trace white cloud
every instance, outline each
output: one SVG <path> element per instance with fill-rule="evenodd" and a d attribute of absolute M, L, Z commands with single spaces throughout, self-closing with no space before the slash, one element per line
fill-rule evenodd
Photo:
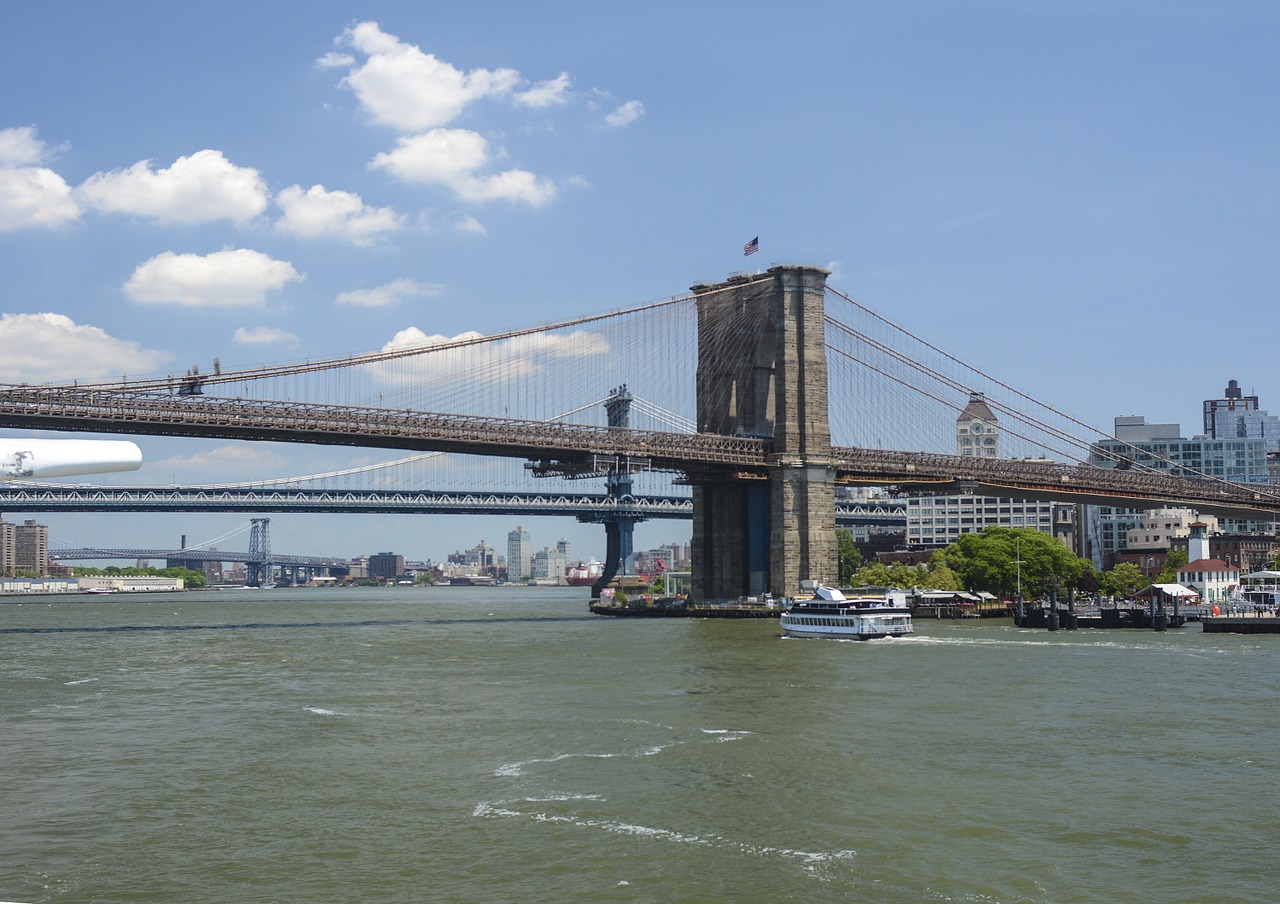
<path fill-rule="evenodd" d="M 318 183 L 305 191 L 298 184 L 285 189 L 276 195 L 275 202 L 285 213 L 275 225 L 279 232 L 303 238 L 337 237 L 361 246 L 367 246 L 383 235 L 399 230 L 403 225 L 403 216 L 390 207 L 377 208 L 366 205 L 358 194 L 341 191 L 328 191 Z"/>
<path fill-rule="evenodd" d="M 530 89 L 514 94 L 514 100 L 519 104 L 535 108 L 543 108 L 555 105 L 561 105 L 567 102 L 571 81 L 568 73 L 562 73 L 555 78 L 536 83 Z"/>
<path fill-rule="evenodd" d="M 249 468 L 277 469 L 286 464 L 287 459 L 260 444 L 248 443 L 237 443 L 204 451 L 188 456 L 175 456 L 147 463 L 148 470 L 160 472 L 192 472 L 200 474 L 200 483 L 218 482 L 225 473 L 232 478 L 242 479 Z"/>
<path fill-rule="evenodd" d="M 296 341 L 298 337 L 290 332 L 276 328 L 262 326 L 250 328 L 241 327 L 237 328 L 231 340 L 239 344 L 252 345 L 269 344 Z"/>
<path fill-rule="evenodd" d="M 219 251 L 206 256 L 165 252 L 139 265 L 123 287 L 125 294 L 137 303 L 168 303 L 196 307 L 247 307 L 263 305 L 267 291 L 277 290 L 289 282 L 301 280 L 301 276 L 289 262 L 276 260 L 263 253 L 246 249 Z"/>
<path fill-rule="evenodd" d="M 80 218 L 81 209 L 74 199 L 71 189 L 61 176 L 49 169 L 40 167 L 20 167 L 16 168 L 0 168 L 0 232 L 9 232 L 27 228 L 55 229 Z"/>
<path fill-rule="evenodd" d="M 340 84 L 351 89 L 364 109 L 376 122 L 390 126 L 402 132 L 415 132 L 447 124 L 456 118 L 469 102 L 486 97 L 509 95 L 522 79 L 514 69 L 475 69 L 467 73 L 381 30 L 378 23 L 366 21 L 347 29 L 338 40 L 367 57 L 362 65 L 355 66 Z M 321 60 L 324 65 L 334 65 L 338 55 L 330 54 Z"/>
<path fill-rule="evenodd" d="M 540 362 L 549 358 L 594 357 L 609 354 L 610 346 L 606 338 L 600 334 L 584 330 L 566 334 L 535 333 L 502 341 L 473 344 L 461 348 L 427 352 L 420 356 L 365 366 L 380 383 L 391 385 L 425 383 L 433 380 L 491 382 L 519 379 L 537 371 Z M 451 338 L 440 335 L 428 335 L 415 326 L 398 331 L 383 347 L 383 351 L 435 346 L 483 338 L 483 334 L 473 331 L 465 332 Z"/>
<path fill-rule="evenodd" d="M 639 119 L 645 112 L 643 104 L 637 100 L 632 100 L 623 104 L 605 117 L 606 124 L 612 127 L 623 127 Z"/>
<path fill-rule="evenodd" d="M 333 52 L 329 52 L 317 60 L 317 65 L 323 68 L 343 68 L 355 65 L 356 60 L 352 55 Z"/>
<path fill-rule="evenodd" d="M 51 313 L 5 314 L 0 317 L 0 345 L 6 352 L 0 359 L 0 382 L 38 382 L 111 378 L 130 373 L 152 373 L 174 358 L 170 353 L 142 348 L 137 342 L 112 337 L 99 327 L 78 324 L 65 315 Z"/>
<path fill-rule="evenodd" d="M 340 293 L 335 300 L 337 304 L 371 308 L 386 307 L 396 305 L 409 298 L 418 297 L 434 297 L 440 295 L 445 288 L 439 284 L 424 284 L 408 278 L 402 278 L 372 289 L 353 290 Z"/>
<path fill-rule="evenodd" d="M 484 236 L 487 236 L 487 228 L 477 219 L 472 215 L 463 214 L 456 219 L 454 226 L 455 230 L 459 232 Z"/>
<path fill-rule="evenodd" d="M 264 181 L 256 169 L 235 166 L 219 151 L 206 149 L 178 159 L 167 169 L 153 170 L 150 161 L 140 161 L 127 169 L 94 174 L 75 190 L 76 196 L 85 205 L 101 211 L 143 216 L 161 221 L 194 224 L 226 219 L 242 223 L 260 214 L 268 205 L 268 192 Z"/>
<path fill-rule="evenodd" d="M 377 155 L 371 163 L 371 168 L 382 169 L 405 182 L 442 185 L 450 189 L 461 199 L 475 202 L 499 199 L 539 206 L 556 198 L 556 185 L 527 171 L 515 169 L 492 175 L 481 175 L 476 172 L 489 162 L 488 144 L 484 137 L 473 131 L 456 129 L 435 129 L 423 134 L 399 138 L 395 150 Z"/>
<path fill-rule="evenodd" d="M 34 125 L 16 128 L 0 129 L 0 167 L 11 167 L 30 166 L 44 162 L 47 151 L 47 145 L 37 137 L 37 131 Z"/>

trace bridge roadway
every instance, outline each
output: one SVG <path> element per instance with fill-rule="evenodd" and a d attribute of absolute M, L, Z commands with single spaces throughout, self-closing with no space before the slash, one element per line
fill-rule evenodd
<path fill-rule="evenodd" d="M 311 443 L 517 457 L 540 462 L 545 471 L 598 470 L 601 460 L 640 463 L 652 470 L 682 472 L 692 480 L 765 477 L 770 470 L 792 464 L 773 453 L 767 439 L 658 432 L 374 408 L 137 392 L 118 388 L 47 386 L 8 386 L 0 389 L 0 427 Z M 1280 496 L 1251 485 L 1042 461 L 987 459 L 925 453 L 833 447 L 831 464 L 839 484 L 894 486 L 904 490 L 951 492 L 970 490 L 981 495 L 1039 498 L 1138 507 L 1177 505 L 1231 518 L 1280 514 Z"/>
<path fill-rule="evenodd" d="M 158 559 L 192 561 L 254 563 L 261 558 L 250 553 L 216 550 L 205 550 L 192 548 L 172 550 L 109 548 L 85 548 L 50 549 L 49 559 L 63 561 L 110 559 L 154 560 Z M 349 560 L 333 557 L 292 555 L 272 553 L 270 557 L 270 565 L 313 569 L 320 568 L 337 570 L 346 573 L 350 570 L 351 564 Z"/>
<path fill-rule="evenodd" d="M 595 519 L 617 511 L 621 507 L 605 494 L 543 493 L 517 493 L 414 490 L 393 491 L 280 488 L 64 486 L 44 484 L 0 483 L 0 512 L 153 512 L 176 511 L 337 513 L 382 513 L 567 516 Z M 871 503 L 836 501 L 836 524 L 905 527 L 905 506 L 900 502 Z M 626 513 L 644 519 L 690 519 L 694 508 L 690 496 L 637 496 L 622 500 Z"/>

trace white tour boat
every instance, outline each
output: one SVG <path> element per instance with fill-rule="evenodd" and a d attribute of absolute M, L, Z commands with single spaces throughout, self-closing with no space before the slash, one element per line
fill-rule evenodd
<path fill-rule="evenodd" d="M 787 635 L 798 637 L 829 637 L 861 640 L 902 636 L 912 633 L 912 616 L 909 608 L 897 606 L 883 598 L 846 598 L 838 589 L 818 586 L 812 599 L 796 600 L 780 615 L 780 623 Z"/>

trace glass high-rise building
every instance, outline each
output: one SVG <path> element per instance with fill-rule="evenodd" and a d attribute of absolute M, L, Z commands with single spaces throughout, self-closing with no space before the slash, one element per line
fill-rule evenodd
<path fill-rule="evenodd" d="M 1203 401 L 1203 430 L 1205 437 L 1214 440 L 1232 438 L 1254 438 L 1263 440 L 1267 452 L 1280 452 L 1280 416 L 1274 415 L 1260 408 L 1258 395 L 1244 396 L 1236 380 L 1230 379 L 1222 398 Z"/>

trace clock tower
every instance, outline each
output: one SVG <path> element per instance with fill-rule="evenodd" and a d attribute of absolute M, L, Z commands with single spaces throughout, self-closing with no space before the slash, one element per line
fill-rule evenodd
<path fill-rule="evenodd" d="M 962 456 L 997 458 L 999 454 L 999 423 L 981 393 L 971 393 L 969 401 L 957 419 L 956 428 L 957 453 Z"/>

